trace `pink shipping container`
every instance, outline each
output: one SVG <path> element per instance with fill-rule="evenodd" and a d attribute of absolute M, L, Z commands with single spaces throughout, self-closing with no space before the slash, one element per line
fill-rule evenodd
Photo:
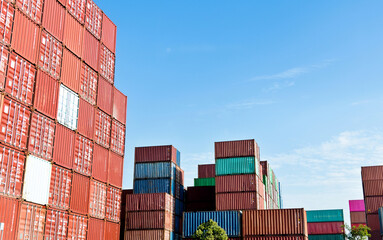
<path fill-rule="evenodd" d="M 26 105 L 31 105 L 32 101 L 37 70 L 36 70 L 35 66 L 30 63 L 14 52 L 12 52 L 9 57 L 9 61 L 7 73 L 5 91 L 13 97 Z M 1 70 L 3 66 L 1 65 Z"/>
<path fill-rule="evenodd" d="M 363 182 L 367 180 L 383 180 L 383 166 L 372 166 L 368 167 L 362 167 L 362 172 L 361 170 L 362 176 L 362 180 Z"/>
<path fill-rule="evenodd" d="M 96 142 L 104 147 L 109 148 L 110 146 L 110 142 L 111 122 L 111 117 L 102 111 L 98 109 L 96 109 L 95 114 L 95 120 L 94 135 L 94 139 Z"/>
<path fill-rule="evenodd" d="M 124 240 L 170 240 L 170 238 L 171 232 L 167 230 L 137 230 L 133 231 L 126 231 L 125 233 Z"/>
<path fill-rule="evenodd" d="M 61 76 L 61 80 L 63 84 L 72 90 L 77 93 L 79 92 L 80 82 L 81 64 L 81 60 L 75 55 L 68 50 L 64 48 L 63 55 L 63 60 Z"/>
<path fill-rule="evenodd" d="M 383 196 L 377 196 L 373 197 L 365 197 L 366 213 L 370 214 L 372 213 L 377 214 L 379 209 L 379 208 L 383 206 Z"/>
<path fill-rule="evenodd" d="M 25 162 L 26 157 L 25 157 L 24 153 L 18 151 L 0 144 L 0 194 L 15 197 L 21 197 L 21 193 L 23 181 Z"/>
<path fill-rule="evenodd" d="M 0 116 L 1 122 L 0 141 L 1 141 L 19 149 L 23 150 L 27 149 L 27 141 L 29 126 L 30 117 L 31 113 L 29 109 L 25 106 L 3 95 L 0 95 Z"/>
<path fill-rule="evenodd" d="M 82 63 L 81 73 L 80 88 L 80 96 L 88 102 L 93 105 L 97 104 L 96 103 L 97 88 L 98 82 L 98 78 L 97 73 L 84 63 Z"/>
<path fill-rule="evenodd" d="M 117 121 L 113 119 L 112 122 L 111 141 L 111 150 L 115 152 L 120 155 L 124 155 L 125 145 L 125 126 Z"/>
<path fill-rule="evenodd" d="M 85 12 L 86 4 L 86 0 L 67 0 L 67 5 L 66 5 L 69 12 L 70 13 L 81 23 L 83 24 L 85 19 Z"/>
<path fill-rule="evenodd" d="M 49 116 L 51 118 L 55 119 L 57 114 L 58 105 L 59 87 L 59 82 L 54 79 L 44 72 L 39 69 L 37 72 L 35 92 L 34 107 L 45 115 Z"/>
<path fill-rule="evenodd" d="M 93 180 L 91 180 L 90 183 L 90 191 L 89 208 L 89 212 L 90 216 L 97 218 L 103 219 L 105 218 L 106 208 L 106 196 L 107 188 L 106 184 Z"/>
<path fill-rule="evenodd" d="M 4 90 L 6 86 L 5 87 L 6 74 L 8 63 L 9 55 L 10 53 L 8 49 L 9 48 L 2 44 L 0 44 L 0 90 Z"/>
<path fill-rule="evenodd" d="M 112 185 L 120 188 L 122 187 L 123 169 L 123 164 L 124 160 L 123 157 L 110 151 L 109 153 L 108 174 L 108 180 L 107 182 Z"/>
<path fill-rule="evenodd" d="M 106 219 L 113 222 L 118 222 L 120 221 L 121 201 L 121 196 L 122 192 L 121 189 L 116 188 L 109 186 L 107 188 L 106 211 Z"/>
<path fill-rule="evenodd" d="M 79 57 L 82 57 L 83 51 L 84 28 L 77 20 L 68 13 L 66 15 L 64 33 L 63 42 L 68 49 L 69 49 L 75 54 Z M 68 0 L 68 4 L 70 2 L 75 2 L 72 0 Z M 78 0 L 80 1 L 84 1 L 85 3 L 85 0 Z"/>
<path fill-rule="evenodd" d="M 151 162 L 170 161 L 176 163 L 177 163 L 177 149 L 170 145 L 166 146 L 162 146 L 144 147 L 136 147 L 135 150 L 135 162 Z"/>
<path fill-rule="evenodd" d="M 103 182 L 107 182 L 108 166 L 109 150 L 97 144 L 95 144 L 94 147 L 93 163 L 92 170 L 92 177 Z"/>
<path fill-rule="evenodd" d="M 27 240 L 31 239 L 36 240 L 43 240 L 44 234 L 45 218 L 47 210 L 43 206 L 25 202 L 21 204 L 18 225 L 18 230 L 16 240 Z"/>
<path fill-rule="evenodd" d="M 14 6 L 9 2 L 5 0 L 1 0 L 1 9 L 0 28 L 0 41 L 8 45 L 11 43 L 11 39 L 13 23 L 15 11 Z"/>
<path fill-rule="evenodd" d="M 126 124 L 126 119 L 127 101 L 127 97 L 118 90 L 118 89 L 114 87 L 113 100 L 113 117 L 119 121 L 124 124 Z"/>
<path fill-rule="evenodd" d="M 68 210 L 69 208 L 71 194 L 72 176 L 72 172 L 69 170 L 60 167 L 55 165 L 52 166 L 52 167 L 50 187 L 49 198 L 49 206 L 60 209 L 64 210 Z"/>
<path fill-rule="evenodd" d="M 82 99 L 79 99 L 79 105 L 78 126 L 78 132 L 87 137 L 93 140 L 94 128 L 95 110 L 94 106 L 90 105 L 89 103 Z"/>
<path fill-rule="evenodd" d="M 242 193 L 222 193 L 216 194 L 216 207 L 218 211 L 233 210 L 246 210 L 257 209 L 257 196 L 258 196 L 257 192 L 244 192 Z"/>
<path fill-rule="evenodd" d="M 67 213 L 62 211 L 51 209 L 50 208 L 47 212 L 45 230 L 45 239 L 50 240 L 66 240 L 67 238 L 68 217 Z"/>
<path fill-rule="evenodd" d="M 42 13 L 43 1 L 41 0 L 14 0 L 15 3 L 16 1 L 16 6 L 19 9 L 31 19 L 38 24 L 42 23 L 41 22 Z"/>
<path fill-rule="evenodd" d="M 115 62 L 115 56 L 107 47 L 102 44 L 101 45 L 100 52 L 99 69 L 100 75 L 106 79 L 109 83 L 113 84 L 114 82 Z"/>
<path fill-rule="evenodd" d="M 224 158 L 237 157 L 254 156 L 258 158 L 259 161 L 259 149 L 258 145 L 253 138 L 250 140 L 229 141 L 223 142 L 215 142 L 215 158 Z"/>
<path fill-rule="evenodd" d="M 60 78 L 61 70 L 62 57 L 63 53 L 63 48 L 61 43 L 55 38 L 50 34 L 47 31 L 43 30 L 41 36 L 41 41 L 40 46 L 38 66 L 43 70 L 49 73 L 53 78 L 58 79 Z"/>
<path fill-rule="evenodd" d="M 307 223 L 308 229 L 308 234 L 310 235 L 329 234 L 340 234 L 344 233 L 344 228 L 343 230 L 342 225 L 344 225 L 344 222 L 316 222 L 314 223 Z"/>
<path fill-rule="evenodd" d="M 58 2 L 55 0 L 44 0 L 44 4 L 43 17 L 42 26 L 50 33 L 56 38 L 60 41 L 63 41 L 63 37 L 65 20 L 66 11 L 63 5 L 62 5 Z"/>
<path fill-rule="evenodd" d="M 105 221 L 93 218 L 90 218 L 88 224 L 89 231 L 88 232 L 88 240 L 104 240 Z"/>
<path fill-rule="evenodd" d="M 75 150 L 74 155 L 73 170 L 81 174 L 88 176 L 90 176 L 92 172 L 92 167 L 93 151 L 94 145 L 93 141 L 90 140 L 76 133 Z"/>
<path fill-rule="evenodd" d="M 31 62 L 35 63 L 37 59 L 40 42 L 40 30 L 39 26 L 29 19 L 22 13 L 19 11 L 15 11 L 14 25 L 13 29 L 12 44 L 12 48 L 19 54 Z M 17 0 L 17 3 L 23 2 L 21 0 Z"/>
<path fill-rule="evenodd" d="M 103 14 L 101 10 L 92 0 L 88 0 L 87 2 L 86 9 L 85 27 L 98 39 L 100 39 L 101 35 L 101 30 L 102 18 Z"/>
<path fill-rule="evenodd" d="M 204 165 L 198 165 L 198 178 L 211 178 L 215 177 L 215 164 L 208 164 Z"/>
<path fill-rule="evenodd" d="M 19 200 L 11 198 L 0 196 L 0 222 L 4 223 L 3 229 L 0 233 L 4 240 L 12 239 L 16 239 L 16 232 L 18 224 L 18 219 L 20 203 Z"/>
<path fill-rule="evenodd" d="M 73 214 L 69 214 L 68 233 L 68 240 L 86 240 L 86 238 L 88 227 L 88 218 L 85 216 Z"/>
<path fill-rule="evenodd" d="M 159 229 L 172 230 L 173 228 L 173 217 L 171 213 L 166 211 L 152 211 L 148 212 L 127 212 L 126 215 L 126 230 L 131 230 L 152 229 Z"/>
<path fill-rule="evenodd" d="M 96 71 L 98 71 L 99 51 L 99 42 L 90 32 L 85 30 L 84 33 L 84 41 L 83 58 L 86 63 Z"/>
<path fill-rule="evenodd" d="M 99 77 L 98 86 L 97 104 L 99 108 L 106 112 L 109 115 L 111 115 L 113 110 L 113 85 L 112 85 L 106 81 L 103 77 Z"/>
<path fill-rule="evenodd" d="M 364 200 L 349 200 L 349 204 L 350 212 L 363 212 L 365 211 L 365 207 Z"/>
<path fill-rule="evenodd" d="M 57 164 L 58 165 L 68 168 L 72 168 L 74 156 L 75 138 L 75 132 L 74 132 L 68 128 L 60 124 L 56 124 L 56 132 L 54 149 L 53 162 Z"/>
<path fill-rule="evenodd" d="M 173 212 L 174 205 L 174 201 L 172 196 L 166 193 L 153 193 L 149 194 L 132 194 L 126 195 L 126 210 L 127 212 L 136 211 L 164 211 Z"/>
<path fill-rule="evenodd" d="M 117 223 L 105 222 L 105 239 L 112 240 L 120 240 L 120 225 Z"/>
<path fill-rule="evenodd" d="M 363 182 L 363 185 L 364 197 L 371 196 L 383 196 L 383 180 L 367 180 Z"/>
<path fill-rule="evenodd" d="M 102 24 L 102 36 L 101 40 L 104 44 L 111 52 L 115 53 L 116 47 L 116 36 L 117 28 L 115 24 L 104 14 L 103 13 Z"/>
<path fill-rule="evenodd" d="M 257 187 L 258 181 L 258 177 L 254 174 L 246 174 L 244 175 L 237 175 L 219 176 L 215 177 L 216 185 L 216 193 L 242 192 L 253 192 L 258 191 Z"/>
<path fill-rule="evenodd" d="M 83 214 L 88 214 L 89 198 L 90 181 L 89 177 L 86 177 L 76 173 L 73 173 L 72 186 L 71 191 L 71 195 L 70 210 L 73 212 Z"/>
<path fill-rule="evenodd" d="M 47 160 L 51 160 L 52 159 L 54 139 L 55 133 L 55 122 L 47 117 L 37 112 L 33 112 L 32 115 L 29 138 L 28 151 L 34 155 Z"/>

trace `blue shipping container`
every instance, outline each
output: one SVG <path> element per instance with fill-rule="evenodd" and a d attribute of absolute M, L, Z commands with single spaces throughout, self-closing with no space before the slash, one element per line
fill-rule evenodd
<path fill-rule="evenodd" d="M 213 211 L 211 212 L 185 212 L 183 220 L 183 237 L 191 237 L 195 232 L 200 224 L 207 222 L 211 219 L 219 224 L 218 225 L 224 229 L 229 237 L 241 237 L 241 212 L 237 211 Z"/>
<path fill-rule="evenodd" d="M 164 178 L 171 178 L 175 179 L 176 173 L 176 167 L 174 163 L 168 162 L 157 162 L 153 163 L 136 163 L 135 166 L 135 179 L 145 179 Z"/>
<path fill-rule="evenodd" d="M 183 201 L 179 200 L 180 199 L 175 199 L 175 214 L 179 216 L 182 216 L 182 214 L 184 210 L 184 205 Z"/>
<path fill-rule="evenodd" d="M 379 215 L 380 228 L 381 234 L 382 236 L 383 234 L 383 207 L 380 207 L 378 211 Z"/>
<path fill-rule="evenodd" d="M 175 190 L 175 183 L 174 179 L 143 179 L 141 180 L 135 180 L 134 183 L 134 194 L 149 193 L 167 193 L 173 196 L 174 196 Z"/>

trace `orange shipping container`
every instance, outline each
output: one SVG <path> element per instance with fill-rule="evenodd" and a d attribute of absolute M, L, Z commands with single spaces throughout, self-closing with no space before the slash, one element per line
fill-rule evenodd
<path fill-rule="evenodd" d="M 110 140 L 111 122 L 111 117 L 102 111 L 98 109 L 96 109 L 95 114 L 95 121 L 94 136 L 94 140 L 99 144 L 107 148 L 109 148 L 110 144 Z"/>
<path fill-rule="evenodd" d="M 67 5 L 66 5 L 68 10 L 80 23 L 84 24 L 85 16 L 85 12 L 86 0 L 67 0 Z"/>
<path fill-rule="evenodd" d="M 114 86 L 113 101 L 113 117 L 119 121 L 124 124 L 126 124 L 126 117 L 127 101 L 127 97 L 123 94 L 116 88 Z"/>
<path fill-rule="evenodd" d="M 45 239 L 52 239 L 63 240 L 67 239 L 67 234 L 68 220 L 68 214 L 65 212 L 57 210 L 51 209 L 47 212 L 45 230 Z"/>
<path fill-rule="evenodd" d="M 0 144 L 0 194 L 15 197 L 21 197 L 21 192 L 23 181 L 25 162 L 26 157 L 25 157 L 24 153 L 18 151 Z"/>
<path fill-rule="evenodd" d="M 102 16 L 103 14 L 101 10 L 92 0 L 88 0 L 86 6 L 86 18 L 85 25 L 88 30 L 98 39 L 100 39 L 101 33 Z"/>
<path fill-rule="evenodd" d="M 56 38 L 60 41 L 63 41 L 63 37 L 65 20 L 66 11 L 63 5 L 62 5 L 58 2 L 55 0 L 44 0 L 44 6 L 43 17 L 42 26 L 50 33 Z"/>
<path fill-rule="evenodd" d="M 90 105 L 89 103 L 84 100 L 80 98 L 79 101 L 79 105 L 78 126 L 78 132 L 87 137 L 91 139 L 93 139 L 94 126 L 95 110 L 94 106 Z"/>
<path fill-rule="evenodd" d="M 54 79 L 44 72 L 39 69 L 37 72 L 35 92 L 34 103 L 34 107 L 41 112 L 46 115 L 54 119 L 56 118 L 58 106 L 59 88 L 59 82 Z"/>
<path fill-rule="evenodd" d="M 2 232 L 0 230 L 1 235 L 4 240 L 8 240 L 16 239 L 16 234 L 20 203 L 17 199 L 0 196 L 0 223 L 4 223 Z"/>
<path fill-rule="evenodd" d="M 49 73 L 53 78 L 58 79 L 60 78 L 61 70 L 61 65 L 63 52 L 63 48 L 61 43 L 55 38 L 50 34 L 44 30 L 42 31 L 41 40 L 39 54 L 39 58 L 38 65 L 41 69 Z"/>
<path fill-rule="evenodd" d="M 106 112 L 108 115 L 112 115 L 113 107 L 113 85 L 112 85 L 106 81 L 103 77 L 99 77 L 98 86 L 97 104 L 99 108 Z"/>
<path fill-rule="evenodd" d="M 243 192 L 241 193 L 222 193 L 216 194 L 216 207 L 218 211 L 233 210 L 246 210 L 257 209 L 257 203 L 258 193 L 256 192 Z"/>
<path fill-rule="evenodd" d="M 117 28 L 115 24 L 104 14 L 103 13 L 102 26 L 102 36 L 101 40 L 105 45 L 111 52 L 115 53 L 116 47 L 116 36 Z"/>
<path fill-rule="evenodd" d="M 122 187 L 123 169 L 123 165 L 124 159 L 123 157 L 110 151 L 109 154 L 108 173 L 108 180 L 107 182 L 112 185 L 120 188 Z"/>
<path fill-rule="evenodd" d="M 109 150 L 97 144 L 95 144 L 94 147 L 93 163 L 92 170 L 92 177 L 103 182 L 107 182 L 108 166 Z"/>
<path fill-rule="evenodd" d="M 96 71 L 98 71 L 99 51 L 99 42 L 90 32 L 85 30 L 84 33 L 84 39 L 83 60 L 91 67 Z"/>
<path fill-rule="evenodd" d="M 121 189 L 116 188 L 109 186 L 107 188 L 106 211 L 106 219 L 113 222 L 118 222 L 120 221 L 121 201 L 121 196 L 122 192 Z"/>
<path fill-rule="evenodd" d="M 64 49 L 63 56 L 63 60 L 61 78 L 62 83 L 66 86 L 72 90 L 77 93 L 79 92 L 80 81 L 81 65 L 81 60 L 67 49 Z"/>
<path fill-rule="evenodd" d="M 84 137 L 79 134 L 76 135 L 75 148 L 73 167 L 73 170 L 81 174 L 88 176 L 90 176 L 92 171 L 92 165 L 93 151 L 94 145 L 93 141 L 90 140 Z"/>
<path fill-rule="evenodd" d="M 107 188 L 106 184 L 93 180 L 91 180 L 90 183 L 90 189 L 89 210 L 89 215 L 96 218 L 103 219 L 105 218 L 106 210 L 106 196 Z"/>
<path fill-rule="evenodd" d="M 55 165 L 52 166 L 52 167 L 50 187 L 49 198 L 49 206 L 64 210 L 68 210 L 69 209 L 70 199 L 72 180 L 72 172 L 69 170 L 60 167 Z"/>
<path fill-rule="evenodd" d="M 5 0 L 1 0 L 1 9 L 0 28 L 0 41 L 8 45 L 11 43 L 11 39 L 13 23 L 15 11 L 14 6 L 9 2 Z"/>
<path fill-rule="evenodd" d="M 105 224 L 103 220 L 96 219 L 94 218 L 90 218 L 89 221 L 89 225 L 88 238 L 86 239 L 91 240 L 105 240 L 104 236 Z"/>
<path fill-rule="evenodd" d="M 119 239 L 120 235 L 120 225 L 117 223 L 106 222 L 105 225 L 105 239 L 112 240 L 121 240 Z"/>
<path fill-rule="evenodd" d="M 32 117 L 30 129 L 29 138 L 28 151 L 34 155 L 41 158 L 48 160 L 52 159 L 53 152 L 53 148 L 55 132 L 55 122 L 42 114 L 41 114 L 36 111 L 32 113 Z"/>
<path fill-rule="evenodd" d="M 58 165 L 68 168 L 72 168 L 73 161 L 74 157 L 75 135 L 75 133 L 71 130 L 60 124 L 56 124 L 56 133 L 54 149 L 53 162 L 57 164 Z"/>
<path fill-rule="evenodd" d="M 97 104 L 96 103 L 97 87 L 98 78 L 97 73 L 84 63 L 82 63 L 81 73 L 80 88 L 80 93 L 79 95 L 88 102 L 93 105 Z"/>
<path fill-rule="evenodd" d="M 124 155 L 125 145 L 125 126 L 117 121 L 113 119 L 112 122 L 111 141 L 111 150 L 115 152 L 120 155 Z"/>
<path fill-rule="evenodd" d="M 67 13 L 65 21 L 65 25 L 64 32 L 63 42 L 68 49 L 69 49 L 79 57 L 81 58 L 83 53 L 83 44 L 84 32 L 84 28 L 81 24 L 77 22 L 75 18 L 73 17 L 68 13 Z M 70 2 L 74 2 L 73 0 L 69 0 L 68 3 Z"/>
<path fill-rule="evenodd" d="M 114 82 L 115 61 L 115 56 L 107 47 L 102 44 L 101 45 L 100 52 L 99 69 L 100 75 L 106 79 L 109 83 L 113 84 Z"/>
<path fill-rule="evenodd" d="M 42 23 L 41 22 L 42 11 L 43 1 L 41 0 L 13 0 L 13 2 L 16 2 L 16 6 L 25 14 L 31 19 L 38 24 Z"/>
<path fill-rule="evenodd" d="M 165 211 L 151 211 L 149 212 L 127 212 L 126 215 L 126 230 L 157 229 L 163 229 L 172 231 L 173 227 L 173 217 L 172 213 Z"/>
<path fill-rule="evenodd" d="M 89 177 L 86 177 L 76 173 L 73 173 L 72 186 L 71 190 L 71 194 L 70 211 L 82 214 L 87 214 L 88 212 L 89 194 L 90 182 Z"/>
<path fill-rule="evenodd" d="M 69 214 L 68 234 L 68 240 L 86 240 L 86 235 L 88 228 L 88 218 L 85 216 L 73 214 Z"/>
<path fill-rule="evenodd" d="M 136 230 L 134 231 L 126 231 L 124 235 L 125 235 L 124 240 L 169 240 L 171 236 L 171 232 L 167 230 Z"/>
<path fill-rule="evenodd" d="M 4 90 L 6 86 L 5 85 L 6 74 L 8 63 L 9 55 L 10 53 L 8 49 L 9 48 L 2 44 L 0 44 L 0 90 Z"/>
<path fill-rule="evenodd" d="M 40 205 L 25 202 L 21 204 L 18 225 L 18 230 L 16 240 L 27 240 L 33 238 L 33 240 L 43 240 L 44 236 L 45 217 L 47 212 L 46 208 Z"/>

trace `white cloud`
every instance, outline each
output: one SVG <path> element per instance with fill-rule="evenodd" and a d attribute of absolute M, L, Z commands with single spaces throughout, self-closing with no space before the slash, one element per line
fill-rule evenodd
<path fill-rule="evenodd" d="M 274 103 L 274 101 L 268 100 L 246 100 L 241 102 L 229 104 L 225 107 L 229 109 L 239 110 L 246 109 L 250 109 L 256 106 L 269 105 Z"/>

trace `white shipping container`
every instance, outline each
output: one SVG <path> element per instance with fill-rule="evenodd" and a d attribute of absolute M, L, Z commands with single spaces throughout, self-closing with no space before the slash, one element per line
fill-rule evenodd
<path fill-rule="evenodd" d="M 52 164 L 49 162 L 39 158 L 32 155 L 27 156 L 25 173 L 23 191 L 23 198 L 28 201 L 43 205 L 48 204 L 49 197 L 49 193 L 51 177 Z"/>
<path fill-rule="evenodd" d="M 79 106 L 79 96 L 68 88 L 63 85 L 60 85 L 59 99 L 59 103 L 57 117 L 58 122 L 63 125 L 73 130 L 77 129 L 78 112 Z"/>

